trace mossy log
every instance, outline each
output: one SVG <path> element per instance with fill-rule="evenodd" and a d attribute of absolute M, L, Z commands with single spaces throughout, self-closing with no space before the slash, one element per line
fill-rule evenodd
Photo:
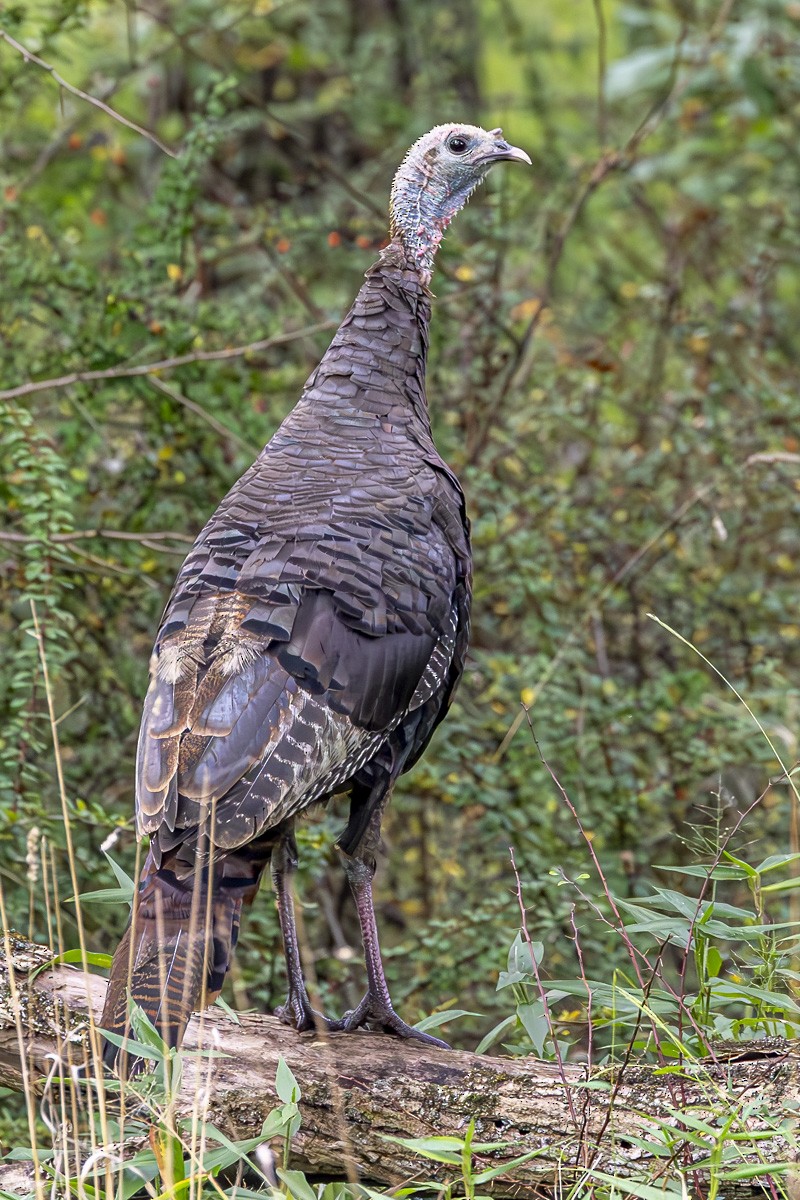
<path fill-rule="evenodd" d="M 729 1141 L 728 1153 L 737 1145 L 738 1164 L 762 1162 L 766 1171 L 793 1158 L 791 1131 L 774 1132 L 800 1105 L 800 1047 L 777 1039 L 755 1045 L 748 1055 L 740 1045 L 671 1074 L 629 1064 L 623 1069 L 589 1072 L 584 1065 L 566 1064 L 563 1068 L 532 1058 L 490 1057 L 402 1042 L 375 1032 L 321 1036 L 294 1033 L 272 1017 L 241 1014 L 239 1025 L 216 1008 L 191 1022 L 185 1048 L 213 1047 L 225 1057 L 186 1057 L 181 1105 L 184 1116 L 197 1109 L 232 1138 L 255 1137 L 276 1101 L 274 1082 L 279 1056 L 285 1057 L 302 1090 L 302 1125 L 294 1141 L 294 1165 L 316 1176 L 349 1177 L 384 1186 L 424 1179 L 453 1177 L 456 1169 L 424 1160 L 393 1139 L 463 1134 L 474 1118 L 477 1142 L 505 1141 L 508 1148 L 475 1158 L 478 1171 L 534 1150 L 539 1154 L 490 1184 L 495 1196 L 535 1196 L 583 1175 L 589 1183 L 594 1172 L 647 1179 L 702 1160 L 714 1147 L 681 1140 L 675 1112 L 689 1110 L 720 1125 L 734 1114 L 731 1132 L 759 1134 L 762 1140 Z M 81 1032 L 87 1030 L 89 1007 L 99 1016 L 106 981 L 63 964 L 34 972 L 50 959 L 52 951 L 11 935 L 11 954 L 0 970 L 0 1085 L 39 1090 L 56 1049 L 67 1046 L 76 1061 L 82 1061 Z M 672 1160 L 654 1158 L 646 1143 L 663 1143 L 663 1126 L 674 1126 L 675 1145 Z M 767 1175 L 724 1189 L 727 1197 L 767 1185 Z"/>

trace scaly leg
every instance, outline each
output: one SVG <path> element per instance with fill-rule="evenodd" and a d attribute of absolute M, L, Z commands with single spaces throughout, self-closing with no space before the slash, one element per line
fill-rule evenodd
<path fill-rule="evenodd" d="M 277 899 L 278 912 L 284 947 L 288 979 L 288 993 L 286 1001 L 274 1011 L 283 1023 L 293 1026 L 297 1031 L 339 1028 L 338 1024 L 318 1013 L 312 1008 L 305 984 L 296 925 L 292 884 L 292 878 L 298 866 L 297 848 L 292 827 L 288 826 L 281 834 L 272 852 L 271 867 L 273 884 Z"/>
<path fill-rule="evenodd" d="M 335 1028 L 350 1031 L 369 1023 L 374 1023 L 386 1032 L 408 1039 L 448 1049 L 448 1043 L 409 1026 L 394 1011 L 383 968 L 373 901 L 372 882 L 375 870 L 375 852 L 380 840 L 380 823 L 385 802 L 373 811 L 363 838 L 351 855 L 343 855 L 345 871 L 354 897 L 361 929 L 368 983 L 367 993 L 354 1011 L 345 1014 Z"/>

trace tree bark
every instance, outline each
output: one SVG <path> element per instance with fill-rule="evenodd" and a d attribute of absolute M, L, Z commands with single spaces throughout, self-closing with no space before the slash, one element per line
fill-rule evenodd
<path fill-rule="evenodd" d="M 293 1165 L 317 1176 L 345 1177 L 386 1186 L 422 1179 L 458 1178 L 458 1169 L 426 1160 L 389 1138 L 462 1137 L 474 1118 L 477 1142 L 508 1142 L 504 1150 L 475 1156 L 478 1171 L 534 1150 L 539 1154 L 488 1185 L 496 1196 L 530 1197 L 596 1172 L 645 1180 L 689 1168 L 712 1151 L 714 1138 L 707 1138 L 706 1149 L 680 1137 L 675 1110 L 687 1111 L 720 1126 L 735 1113 L 730 1133 L 769 1134 L 760 1142 L 726 1140 L 727 1153 L 739 1146 L 730 1167 L 761 1161 L 765 1173 L 758 1179 L 724 1187 L 727 1197 L 765 1185 L 770 1169 L 793 1158 L 792 1135 L 776 1127 L 800 1106 L 800 1048 L 779 1038 L 732 1048 L 668 1075 L 641 1064 L 590 1071 L 583 1065 L 567 1064 L 563 1068 L 531 1058 L 499 1058 L 438 1049 L 368 1032 L 329 1035 L 299 1034 L 267 1016 L 241 1015 L 239 1025 L 216 1008 L 191 1021 L 184 1049 L 213 1048 L 226 1057 L 186 1057 L 179 1115 L 191 1116 L 193 1108 L 233 1139 L 258 1136 L 265 1117 L 276 1105 L 275 1076 L 280 1056 L 286 1060 L 300 1085 L 302 1125 L 293 1142 Z M 75 1062 L 83 1061 L 81 1033 L 101 1010 L 106 981 L 63 964 L 32 974 L 51 958 L 51 951 L 11 934 L 11 952 L 0 971 L 0 1085 L 40 1092 L 54 1053 L 68 1051 Z M 663 1128 L 671 1126 L 676 1140 L 673 1157 L 655 1157 L 645 1143 L 664 1143 Z"/>

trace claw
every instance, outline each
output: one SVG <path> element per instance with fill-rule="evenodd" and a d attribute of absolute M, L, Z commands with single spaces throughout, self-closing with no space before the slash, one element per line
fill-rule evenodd
<path fill-rule="evenodd" d="M 332 1029 L 350 1032 L 365 1026 L 376 1026 L 386 1033 L 393 1034 L 405 1040 L 417 1041 L 443 1049 L 450 1049 L 450 1044 L 410 1026 L 399 1017 L 392 1007 L 367 993 L 356 1009 L 346 1012 L 340 1021 L 332 1023 Z"/>
<path fill-rule="evenodd" d="M 299 1032 L 310 1031 L 325 1031 L 330 1032 L 340 1028 L 340 1022 L 334 1021 L 317 1012 L 311 1006 L 307 996 L 302 997 L 290 991 L 285 1002 L 274 1010 L 274 1014 L 282 1023 L 295 1029 Z"/>

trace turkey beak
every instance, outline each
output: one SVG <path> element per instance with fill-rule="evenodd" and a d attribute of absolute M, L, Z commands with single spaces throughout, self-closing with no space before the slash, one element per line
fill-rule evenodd
<path fill-rule="evenodd" d="M 517 161 L 532 165 L 532 161 L 528 154 L 520 148 L 512 146 L 508 143 L 504 141 L 498 141 L 490 152 L 481 158 L 480 163 L 494 163 L 500 161 Z"/>

